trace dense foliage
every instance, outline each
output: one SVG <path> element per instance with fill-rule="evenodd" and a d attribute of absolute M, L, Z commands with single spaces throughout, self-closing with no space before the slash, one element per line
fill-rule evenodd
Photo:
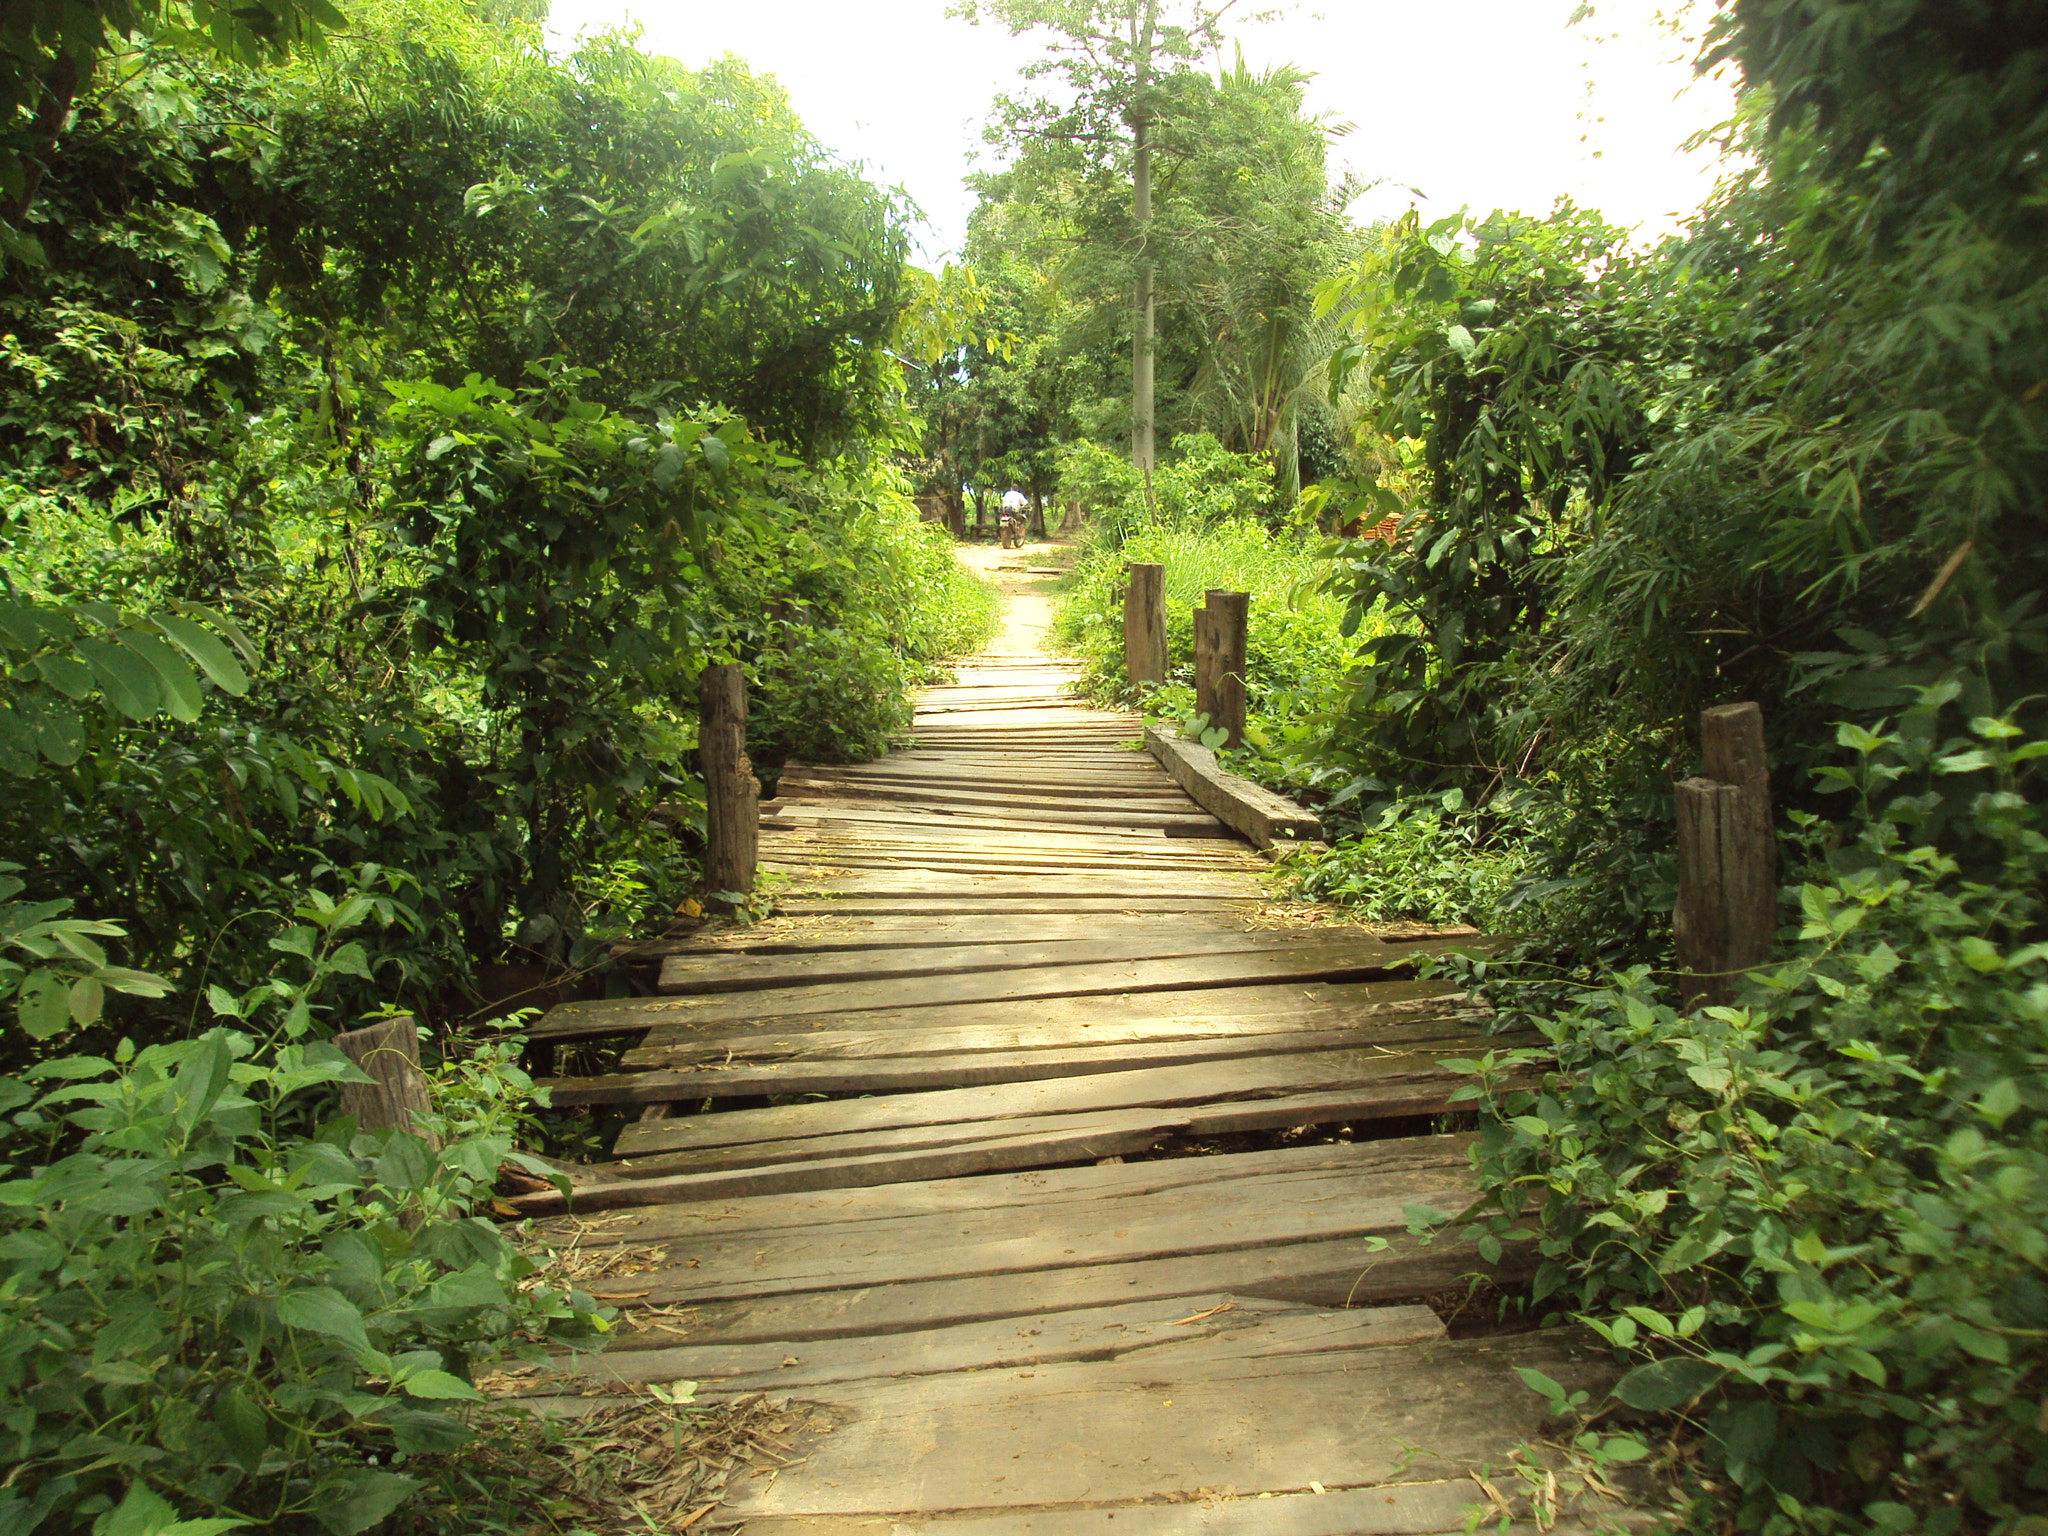
<path fill-rule="evenodd" d="M 347 15 L 296 0 L 228 8 L 196 3 L 10 7 L 0 35 L 0 1002 L 0 1530 L 200 1535 L 240 1527 L 356 1533 L 414 1516 L 464 1530 L 461 1499 L 413 1499 L 469 1429 L 456 1411 L 495 1356 L 602 1335 L 592 1301 L 548 1284 L 490 1217 L 499 1172 L 536 1133 L 516 1036 L 457 1027 L 487 1013 L 472 977 L 487 962 L 601 963 L 605 941 L 665 920 L 695 887 L 702 832 L 694 679 L 713 661 L 745 665 L 757 764 L 875 754 L 907 719 L 909 689 L 992 630 L 994 599 L 918 516 L 892 455 L 915 434 L 894 349 L 950 346 L 978 301 L 907 267 L 903 211 L 805 133 L 777 89 L 730 61 L 695 72 L 610 34 L 552 55 L 527 3 L 361 0 Z M 334 1112 L 338 1086 L 363 1079 L 326 1037 L 395 1007 L 419 1017 L 438 1089 L 431 1124 L 368 1135 Z"/>
<path fill-rule="evenodd" d="M 934 658 L 975 642 L 990 605 L 943 557 L 878 451 L 907 430 L 890 340 L 913 306 L 898 211 L 809 138 L 776 91 L 728 61 L 700 74 L 605 36 L 558 60 L 513 16 L 397 1 L 357 8 L 348 33 L 288 70 L 249 71 L 168 31 L 140 35 L 81 99 L 23 223 L 43 252 L 6 273 L 0 351 L 0 577 L 10 590 L 0 635 L 12 663 L 0 701 L 0 843 L 33 902 L 68 901 L 127 930 L 130 960 L 189 992 L 211 970 L 260 971 L 265 922 L 236 914 L 294 908 L 316 882 L 377 891 L 390 909 L 344 1008 L 378 999 L 441 1012 L 473 962 L 500 959 L 521 924 L 543 959 L 566 955 L 683 899 L 693 878 L 694 675 L 710 659 L 750 665 L 759 761 L 875 752 Z"/>

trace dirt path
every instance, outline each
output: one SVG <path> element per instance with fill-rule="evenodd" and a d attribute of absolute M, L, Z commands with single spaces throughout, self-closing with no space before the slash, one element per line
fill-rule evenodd
<path fill-rule="evenodd" d="M 964 544 L 956 546 L 956 557 L 968 570 L 994 581 L 1003 596 L 1002 625 L 990 648 L 995 653 L 1021 655 L 1044 652 L 1045 638 L 1059 600 L 1048 591 L 1055 578 L 1027 574 L 1026 566 L 1044 563 L 1044 558 L 1060 546 L 1040 543 L 1018 550 L 1005 550 L 993 545 Z"/>

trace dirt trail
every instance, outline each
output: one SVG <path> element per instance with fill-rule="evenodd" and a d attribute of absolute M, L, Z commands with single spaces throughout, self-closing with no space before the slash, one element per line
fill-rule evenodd
<path fill-rule="evenodd" d="M 968 569 L 995 582 L 1003 597 L 1002 626 L 988 649 L 999 654 L 1026 654 L 1046 651 L 1046 637 L 1058 599 L 1049 592 L 1054 577 L 1028 575 L 1025 567 L 1042 561 L 1060 545 L 1036 544 L 1020 550 L 1005 550 L 993 545 L 956 545 L 956 558 Z"/>

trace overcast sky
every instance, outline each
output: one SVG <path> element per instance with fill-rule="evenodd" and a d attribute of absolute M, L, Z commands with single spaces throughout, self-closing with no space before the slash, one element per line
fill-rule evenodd
<path fill-rule="evenodd" d="M 1710 155 L 1680 153 L 1682 140 L 1728 116 L 1731 97 L 1725 82 L 1692 80 L 1688 42 L 1658 24 L 1658 0 L 1602 0 L 1594 21 L 1566 27 L 1576 0 L 1323 0 L 1239 33 L 1246 56 L 1255 66 L 1287 61 L 1315 73 L 1308 105 L 1356 126 L 1334 152 L 1360 178 L 1385 180 L 1353 206 L 1360 220 L 1394 214 L 1415 203 L 1428 215 L 1501 207 L 1541 213 L 1566 194 L 1623 225 L 1661 233 L 1708 194 L 1720 169 Z M 554 0 L 550 29 L 561 45 L 580 32 L 633 21 L 644 27 L 643 47 L 695 64 L 730 51 L 779 81 L 810 130 L 879 183 L 905 189 L 930 221 L 919 240 L 930 262 L 958 249 L 973 198 L 962 186 L 991 102 L 1033 50 L 1027 39 L 945 18 L 946 0 L 730 0 L 716 6 L 667 0 Z"/>

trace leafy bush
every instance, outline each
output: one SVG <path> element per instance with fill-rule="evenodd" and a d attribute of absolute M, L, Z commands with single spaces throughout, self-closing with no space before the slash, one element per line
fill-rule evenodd
<path fill-rule="evenodd" d="M 1826 784 L 1862 797 L 1854 832 L 1798 888 L 1798 944 L 1755 978 L 1742 1004 L 1684 1016 L 1639 966 L 1555 1016 L 1536 1017 L 1550 1051 L 1504 1051 L 1473 1064 L 1488 1111 L 1476 1156 L 1485 1191 L 1473 1229 L 1489 1254 L 1510 1238 L 1533 1237 L 1541 1254 L 1536 1295 L 1578 1312 L 1615 1345 L 1643 1360 L 1616 1388 L 1625 1405 L 1680 1413 L 1746 1530 L 2034 1531 L 2048 1474 L 2048 1427 L 2039 1411 L 2048 1340 L 2048 949 L 2040 941 L 2048 844 L 2040 808 L 2017 792 L 2048 746 L 1995 719 L 1973 719 L 1969 735 L 1941 741 L 1931 727 L 1946 689 L 1895 730 L 1841 729 L 1852 763 L 1827 769 Z M 1972 845 L 1971 874 L 1954 854 L 1909 837 L 1943 801 L 1942 786 L 1972 786 L 1970 821 L 1949 832 Z M 1501 1075 L 1549 1057 L 1538 1088 L 1509 1087 Z M 1835 841 L 1832 830 L 1803 817 L 1816 853 Z"/>
<path fill-rule="evenodd" d="M 1354 835 L 1299 864 L 1300 894 L 1349 905 L 1371 920 L 1409 919 L 1427 922 L 1476 924 L 1498 933 L 1509 895 L 1524 878 L 1530 859 L 1524 843 L 1512 836 L 1504 837 L 1466 807 L 1462 791 L 1453 788 L 1438 795 L 1394 797 L 1370 811 Z"/>
<path fill-rule="evenodd" d="M 215 1011 L 240 1021 L 275 1015 L 269 1035 L 228 1027 L 142 1049 L 123 1039 L 109 1058 L 57 1054 L 0 1084 L 0 1529 L 206 1535 L 250 1524 L 351 1533 L 373 1528 L 416 1490 L 407 1459 L 461 1445 L 469 1433 L 451 1407 L 480 1397 L 471 1381 L 479 1364 L 508 1353 L 538 1353 L 541 1339 L 593 1342 L 606 1326 L 589 1297 L 532 1285 L 533 1266 L 479 1209 L 505 1161 L 521 1161 L 512 1136 L 531 1082 L 516 1068 L 517 1041 L 489 1046 L 443 1071 L 435 1114 L 414 1132 L 362 1133 L 346 1118 L 293 1134 L 334 1084 L 369 1080 L 333 1046 L 310 1039 L 312 989 L 363 959 L 342 936 L 368 909 L 361 900 L 328 906 L 274 942 L 281 953 L 306 960 L 303 982 L 267 981 L 239 998 L 216 988 Z"/>

